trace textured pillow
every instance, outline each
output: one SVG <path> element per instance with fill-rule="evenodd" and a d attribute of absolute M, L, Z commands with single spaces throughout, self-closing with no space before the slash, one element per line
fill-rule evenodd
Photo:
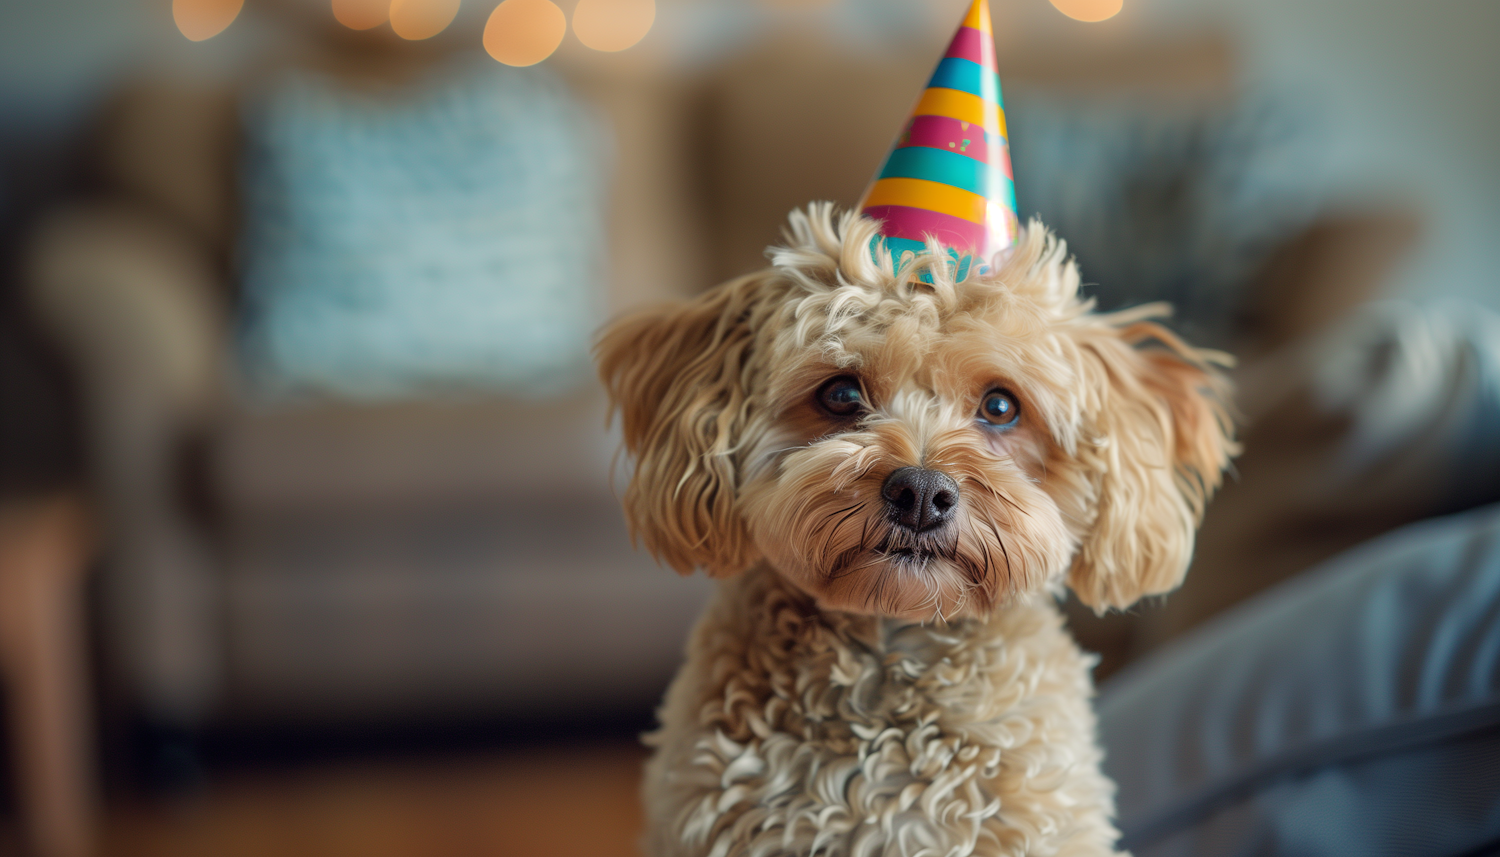
<path fill-rule="evenodd" d="M 511 69 L 482 58 L 466 58 L 416 85 L 393 91 L 356 90 L 309 72 L 288 73 L 247 103 L 245 123 L 242 354 L 252 387 L 260 393 L 319 392 L 354 398 L 387 399 L 447 390 L 484 390 L 539 396 L 567 387 L 586 375 L 588 337 L 600 318 L 603 182 L 601 129 L 560 82 L 542 69 Z"/>
<path fill-rule="evenodd" d="M 1326 188 L 1323 151 L 1313 122 L 1292 98 L 1265 93 L 1222 103 L 1162 104 L 1138 98 L 1073 99 L 1023 91 L 1010 100 L 1012 143 L 1022 219 L 1035 214 L 1067 240 L 1086 282 L 1100 284 L 1095 292 L 1103 310 L 1157 300 L 1173 303 L 1180 328 L 1200 344 L 1224 345 L 1244 301 L 1244 287 L 1272 250 L 1305 228 L 1324 203 Z"/>

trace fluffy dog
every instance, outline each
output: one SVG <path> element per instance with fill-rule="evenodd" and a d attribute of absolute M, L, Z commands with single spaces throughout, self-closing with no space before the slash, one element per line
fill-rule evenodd
<path fill-rule="evenodd" d="M 1086 855 L 1114 853 L 1113 786 L 1102 774 L 1090 703 L 1092 662 L 1066 634 L 1055 602 L 1065 583 L 1095 610 L 1121 607 L 1179 584 L 1188 563 L 1196 524 L 1233 448 L 1215 356 L 1189 347 L 1151 320 L 1161 306 L 1110 315 L 1093 313 L 1062 243 L 1033 221 L 998 267 L 954 281 L 955 267 L 937 244 L 895 272 L 884 249 L 871 254 L 876 223 L 820 204 L 792 215 L 786 246 L 773 250 L 771 268 L 723 284 L 692 302 L 631 316 L 607 328 L 597 345 L 600 373 L 623 420 L 624 443 L 636 463 L 622 502 L 634 534 L 656 556 L 685 575 L 698 568 L 725 581 L 691 636 L 685 665 L 667 692 L 646 777 L 647 851 L 655 855 Z"/>

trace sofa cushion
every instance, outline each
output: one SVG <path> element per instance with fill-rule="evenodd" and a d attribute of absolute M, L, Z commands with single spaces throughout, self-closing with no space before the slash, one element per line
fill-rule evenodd
<path fill-rule="evenodd" d="M 605 429 L 606 411 L 603 392 L 588 386 L 570 398 L 550 401 L 478 398 L 386 403 L 313 402 L 242 408 L 212 438 L 209 468 L 212 494 L 232 517 L 299 510 L 347 510 L 442 501 L 517 497 L 611 499 L 610 468 L 617 442 Z"/>
<path fill-rule="evenodd" d="M 528 498 L 408 505 L 352 514 L 264 514 L 240 519 L 229 547 L 223 588 L 227 657 L 225 704 L 230 717 L 302 722 L 428 718 L 441 715 L 575 716 L 643 712 L 656 702 L 680 660 L 684 639 L 713 584 L 705 578 L 682 579 L 631 546 L 618 505 L 607 497 L 590 501 Z"/>

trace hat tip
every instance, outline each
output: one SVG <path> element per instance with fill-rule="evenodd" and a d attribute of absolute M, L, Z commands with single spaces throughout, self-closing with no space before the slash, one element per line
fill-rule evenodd
<path fill-rule="evenodd" d="M 992 35 L 992 25 L 988 0 L 973 0 L 964 20 L 962 26 L 973 28 L 987 35 Z"/>

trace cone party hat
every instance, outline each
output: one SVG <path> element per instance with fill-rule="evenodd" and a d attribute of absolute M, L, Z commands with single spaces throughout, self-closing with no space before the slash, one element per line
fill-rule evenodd
<path fill-rule="evenodd" d="M 898 268 L 907 253 L 923 253 L 928 236 L 937 240 L 960 265 L 959 279 L 967 273 L 969 257 L 976 257 L 981 265 L 1014 242 L 1018 227 L 1012 170 L 988 1 L 973 0 L 963 21 L 891 151 L 860 203 L 861 214 L 881 222 L 880 235 Z"/>

